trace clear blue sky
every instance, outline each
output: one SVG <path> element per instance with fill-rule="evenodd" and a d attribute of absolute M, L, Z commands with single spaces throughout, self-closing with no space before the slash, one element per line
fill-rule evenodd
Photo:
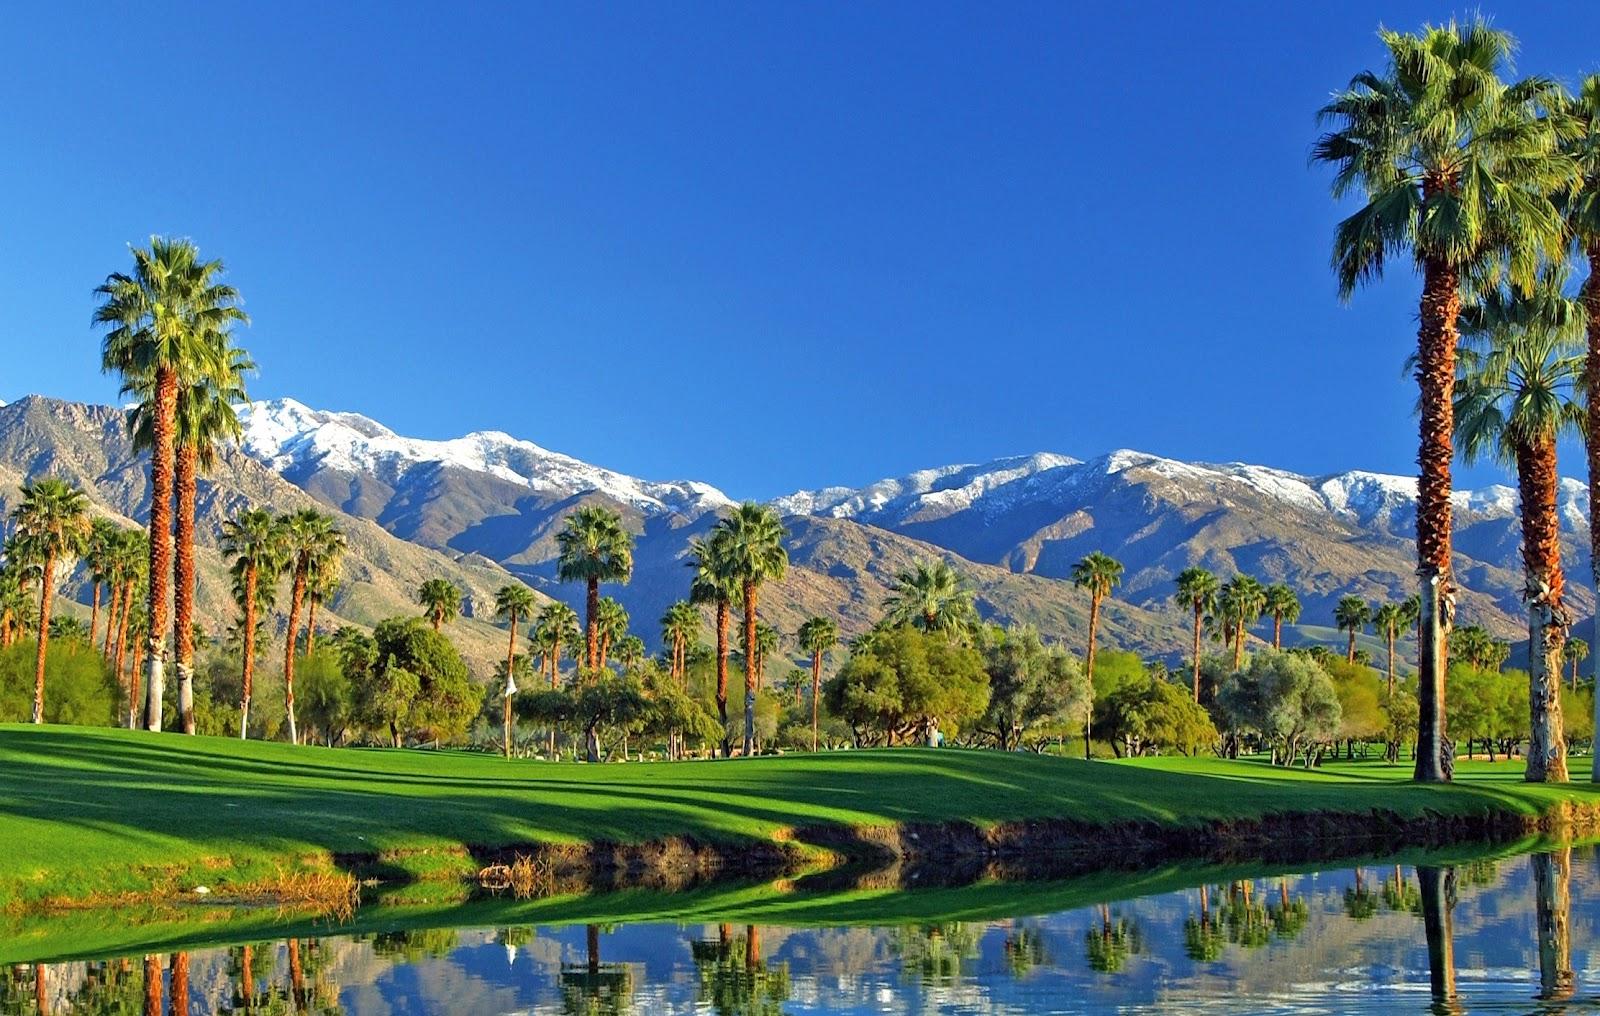
<path fill-rule="evenodd" d="M 99 375 L 90 290 L 151 232 L 187 235 L 227 262 L 255 321 L 244 340 L 263 366 L 252 393 L 370 414 L 402 432 L 438 438 L 491 427 L 650 478 L 697 477 L 750 497 L 1040 449 L 1086 456 L 1124 445 L 1186 458 L 1257 461 L 1307 471 L 1414 469 L 1413 391 L 1400 366 L 1414 334 L 1415 282 L 1404 269 L 1342 308 L 1326 261 L 1337 210 L 1307 159 L 1317 105 L 1356 70 L 1381 64 L 1377 24 L 1411 28 L 1459 9 L 1425 3 L 1343 4 L 829 4 L 507 4 L 475 13 L 380 4 L 31 7 L 11 12 L 0 48 L 0 399 L 31 392 L 107 402 L 115 383 Z M 1600 68 L 1600 3 L 1486 6 L 1524 44 L 1519 68 L 1566 77 Z"/>

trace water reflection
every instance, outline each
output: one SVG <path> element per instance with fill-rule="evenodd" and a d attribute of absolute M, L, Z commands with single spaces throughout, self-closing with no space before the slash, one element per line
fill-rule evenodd
<path fill-rule="evenodd" d="M 791 928 L 768 924 L 519 926 L 484 929 L 413 929 L 244 943 L 225 948 L 0 968 L 0 1014 L 187 1014 L 226 1013 L 385 1016 L 416 1013 L 485 1012 L 541 1014 L 714 1013 L 720 1016 L 827 1012 L 1004 1014 L 1103 1010 L 1297 1012 L 1383 1009 L 1461 1013 L 1489 1008 L 1557 1012 L 1584 1005 L 1591 936 L 1600 912 L 1600 869 L 1593 849 L 1565 848 L 1508 861 L 1484 860 L 1452 867 L 1375 865 L 1264 879 L 1220 879 L 1177 892 L 1016 919 L 926 921 L 879 927 Z M 1028 910 L 1029 887 L 1017 886 L 1016 909 Z"/>

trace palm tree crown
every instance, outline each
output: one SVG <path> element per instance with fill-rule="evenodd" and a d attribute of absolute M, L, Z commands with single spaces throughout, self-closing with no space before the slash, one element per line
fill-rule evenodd
<path fill-rule="evenodd" d="M 443 624 L 455 618 L 460 612 L 462 600 L 462 591 L 448 580 L 441 578 L 433 578 L 423 582 L 417 592 L 417 602 L 424 608 L 423 614 L 431 623 L 435 631 L 439 631 Z"/>
<path fill-rule="evenodd" d="M 963 640 L 970 635 L 978 620 L 974 593 L 959 572 L 942 558 L 916 562 L 912 568 L 900 571 L 890 585 L 890 595 L 884 600 L 885 622 L 895 626 L 909 625 L 927 632 L 938 632 Z"/>
<path fill-rule="evenodd" d="M 625 528 L 620 514 L 596 505 L 584 505 L 568 516 L 558 536 L 558 576 L 561 581 L 578 581 L 586 583 L 586 667 L 593 669 L 599 665 L 599 584 L 606 582 L 626 583 L 631 576 L 633 564 L 633 536 Z"/>

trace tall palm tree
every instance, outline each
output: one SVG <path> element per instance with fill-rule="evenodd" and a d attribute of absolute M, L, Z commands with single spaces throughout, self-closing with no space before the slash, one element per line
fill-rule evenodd
<path fill-rule="evenodd" d="M 193 689 L 193 628 L 195 581 L 195 522 L 199 475 L 215 468 L 218 445 L 237 441 L 243 432 L 235 407 L 248 401 L 243 378 L 256 367 L 245 352 L 233 345 L 231 334 L 224 330 L 202 334 L 193 346 L 191 358 L 181 365 L 175 422 L 174 480 L 175 494 L 173 630 L 174 634 L 174 667 L 178 684 L 178 703 L 183 733 L 194 734 Z M 154 450 L 155 375 L 124 372 L 122 391 L 141 400 L 128 415 L 136 451 Z"/>
<path fill-rule="evenodd" d="M 1410 624 L 1405 606 L 1400 603 L 1384 603 L 1373 613 L 1373 626 L 1384 637 L 1387 651 L 1387 688 L 1390 696 L 1394 695 L 1396 680 L 1395 657 L 1395 648 L 1398 634 Z"/>
<path fill-rule="evenodd" d="M 331 601 L 338 591 L 341 581 L 342 559 L 338 557 L 314 559 L 308 576 L 306 589 L 307 617 L 305 651 L 308 656 L 314 652 L 314 644 L 317 632 L 317 612 L 319 608 Z"/>
<path fill-rule="evenodd" d="M 725 758 L 731 755 L 731 739 L 728 732 L 728 678 L 729 630 L 731 605 L 741 594 L 739 583 L 730 563 L 727 531 L 719 527 L 707 538 L 691 540 L 686 563 L 694 572 L 690 589 L 690 602 L 694 604 L 711 604 L 714 608 L 716 690 L 715 697 L 722 729 L 722 753 Z"/>
<path fill-rule="evenodd" d="M 286 556 L 291 577 L 291 591 L 284 665 L 286 716 L 290 743 L 297 744 L 298 739 L 294 706 L 294 669 L 301 610 L 310 576 L 329 561 L 341 557 L 345 544 L 344 537 L 330 517 L 314 509 L 303 509 L 280 519 L 284 532 Z"/>
<path fill-rule="evenodd" d="M 173 495 L 180 394 L 196 363 L 205 362 L 207 341 L 227 332 L 232 323 L 246 321 L 236 289 L 219 281 L 224 271 L 221 260 L 203 261 L 196 246 L 189 240 L 152 237 L 148 249 L 133 248 L 133 272 L 111 274 L 95 293 L 103 299 L 94 314 L 94 322 L 107 328 L 102 349 L 102 370 L 119 374 L 130 391 L 148 387 L 151 482 L 147 672 L 148 713 L 145 721 L 150 728 L 160 730 L 165 675 L 164 642 L 173 568 Z"/>
<path fill-rule="evenodd" d="M 258 593 L 263 585 L 270 587 L 276 583 L 287 562 L 287 535 L 284 523 L 266 510 L 257 508 L 244 511 L 235 518 L 224 521 L 222 532 L 222 551 L 231 561 L 231 570 L 239 596 L 242 613 L 242 679 L 240 709 L 240 738 L 247 738 L 253 682 L 259 599 Z"/>
<path fill-rule="evenodd" d="M 1443 760 L 1445 637 L 1453 610 L 1451 484 L 1458 321 L 1464 288 L 1484 289 L 1503 265 L 1517 286 L 1531 287 L 1542 260 L 1560 261 L 1566 233 L 1558 210 L 1549 197 L 1576 179 L 1573 162 L 1557 153 L 1558 133 L 1544 111 L 1561 102 L 1559 86 L 1537 76 L 1507 84 L 1502 78 L 1516 45 L 1510 36 L 1478 20 L 1427 27 L 1419 33 L 1380 32 L 1389 60 L 1383 73 L 1361 72 L 1319 112 L 1331 129 L 1316 142 L 1312 159 L 1336 167 L 1331 190 L 1336 199 L 1359 194 L 1366 203 L 1337 226 L 1333 257 L 1342 298 L 1348 299 L 1359 284 L 1380 279 L 1389 256 L 1408 253 L 1423 277 L 1417 351 L 1420 421 L 1417 547 L 1421 604 L 1419 665 L 1419 735 L 1415 779 L 1438 783 L 1449 779 Z"/>
<path fill-rule="evenodd" d="M 662 617 L 662 639 L 670 654 L 669 675 L 675 684 L 681 687 L 686 675 L 688 647 L 698 640 L 702 623 L 700 613 L 693 604 L 686 600 L 680 600 L 673 603 Z"/>
<path fill-rule="evenodd" d="M 137 725 L 138 689 L 137 670 L 124 682 L 124 666 L 130 632 L 137 636 L 143 626 L 133 622 L 134 614 L 148 622 L 148 614 L 136 611 L 139 591 L 147 585 L 148 551 L 148 538 L 145 533 L 135 530 L 123 531 L 117 550 L 113 570 L 118 580 L 120 592 L 114 652 L 107 655 L 113 661 L 113 670 L 119 684 L 125 684 L 128 690 L 128 726 L 131 730 Z"/>
<path fill-rule="evenodd" d="M 1084 721 L 1085 759 L 1091 758 L 1090 742 L 1093 694 L 1092 690 L 1100 613 L 1103 601 L 1120 582 L 1123 571 L 1122 563 L 1099 551 L 1094 551 L 1076 563 L 1072 570 L 1073 585 L 1088 590 L 1090 597 L 1089 626 L 1085 669 L 1090 688 Z"/>
<path fill-rule="evenodd" d="M 596 621 L 596 630 L 598 638 L 598 651 L 597 666 L 602 668 L 607 665 L 612 647 L 627 635 L 630 621 L 629 615 L 620 602 L 610 597 L 602 597 L 597 606 Z"/>
<path fill-rule="evenodd" d="M 1591 564 L 1596 584 L 1600 588 L 1600 398 L 1594 394 L 1600 392 L 1600 73 L 1585 77 L 1567 110 L 1575 128 L 1566 146 L 1575 161 L 1581 182 L 1565 209 L 1570 232 L 1589 269 L 1583 292 L 1586 320 L 1585 384 L 1588 394 L 1586 419 L 1591 553 Z M 1600 646 L 1600 611 L 1595 611 L 1595 644 Z M 1595 695 L 1594 717 L 1600 720 L 1600 694 Z M 1600 783 L 1600 764 L 1593 767 L 1592 781 Z"/>
<path fill-rule="evenodd" d="M 615 643 L 616 655 L 625 673 L 636 670 L 641 664 L 647 654 L 647 648 L 643 640 L 640 636 L 630 633 L 626 633 Z"/>
<path fill-rule="evenodd" d="M 506 758 L 511 758 L 512 734 L 511 700 L 517 691 L 513 677 L 516 661 L 517 626 L 520 619 L 530 616 L 534 608 L 535 600 L 532 590 L 520 583 L 503 585 L 495 594 L 495 616 L 508 620 L 509 640 L 506 670 L 506 684 L 503 690 L 503 745 Z"/>
<path fill-rule="evenodd" d="M 754 664 L 758 657 L 757 622 L 759 589 L 764 582 L 782 580 L 789 560 L 782 543 L 787 534 L 776 509 L 747 500 L 718 522 L 717 528 L 725 534 L 727 567 L 740 588 L 743 617 L 745 660 L 745 704 L 743 754 L 748 757 L 755 749 L 756 674 Z"/>
<path fill-rule="evenodd" d="M 1335 607 L 1334 616 L 1337 628 L 1348 633 L 1346 661 L 1354 663 L 1356 638 L 1372 620 L 1372 610 L 1370 605 L 1359 596 L 1348 595 L 1341 598 Z"/>
<path fill-rule="evenodd" d="M 782 636 L 776 628 L 763 622 L 757 624 L 756 653 L 754 663 L 758 690 L 765 690 L 766 663 L 774 656 L 780 652 Z"/>
<path fill-rule="evenodd" d="M 1285 622 L 1292 624 L 1298 620 L 1302 607 L 1298 597 L 1292 588 L 1284 584 L 1272 584 L 1265 589 L 1264 613 L 1273 619 L 1273 649 L 1282 649 L 1282 627 Z"/>
<path fill-rule="evenodd" d="M 796 634 L 796 640 L 802 650 L 810 654 L 812 663 L 812 752 L 818 751 L 818 705 L 820 697 L 820 679 L 824 655 L 838 643 L 839 631 L 837 623 L 830 618 L 815 616 L 802 623 Z"/>
<path fill-rule="evenodd" d="M 942 558 L 916 562 L 912 568 L 900 571 L 890 585 L 890 595 L 884 601 L 885 621 L 893 626 L 909 625 L 928 632 L 940 632 L 962 640 L 968 639 L 977 622 L 974 593 L 967 585 L 963 576 Z"/>
<path fill-rule="evenodd" d="M 8 564 L 0 569 L 0 649 L 7 648 L 16 642 L 31 623 L 33 610 L 30 596 L 22 581 L 20 570 Z"/>
<path fill-rule="evenodd" d="M 1198 566 L 1192 566 L 1183 570 L 1177 577 L 1176 601 L 1193 612 L 1192 679 L 1194 701 L 1198 703 L 1201 699 L 1201 644 L 1205 616 L 1215 611 L 1220 582 L 1213 572 Z"/>
<path fill-rule="evenodd" d="M 599 585 L 605 582 L 626 583 L 631 576 L 633 563 L 633 535 L 626 530 L 619 514 L 599 506 L 587 505 L 579 508 L 566 518 L 563 529 L 558 533 L 558 576 L 561 581 L 580 581 L 586 584 L 585 636 L 586 640 L 585 667 L 592 670 L 599 666 Z"/>
<path fill-rule="evenodd" d="M 102 602 L 102 588 L 109 590 L 112 581 L 111 567 L 119 532 L 118 527 L 108 519 L 97 517 L 91 521 L 90 532 L 84 548 L 84 561 L 91 583 L 91 616 L 89 632 L 89 641 L 92 646 L 96 641 Z"/>
<path fill-rule="evenodd" d="M 553 601 L 541 608 L 535 630 L 539 644 L 548 661 L 550 688 L 555 689 L 559 684 L 559 669 L 563 646 L 576 643 L 580 634 L 577 614 L 572 608 L 558 601 Z"/>
<path fill-rule="evenodd" d="M 40 600 L 32 723 L 43 724 L 44 718 L 45 670 L 57 564 L 64 558 L 79 556 L 85 551 L 92 530 L 86 494 L 59 478 L 47 477 L 21 487 L 21 499 L 12 516 L 17 532 L 42 559 Z"/>
<path fill-rule="evenodd" d="M 1236 672 L 1242 667 L 1246 631 L 1259 620 L 1266 606 L 1268 589 L 1252 576 L 1237 574 L 1224 584 L 1218 594 L 1217 617 L 1224 639 L 1233 649 L 1233 667 Z"/>
<path fill-rule="evenodd" d="M 1574 691 L 1577 686 L 1579 665 L 1589 654 L 1589 645 L 1586 640 L 1576 637 L 1570 637 L 1567 642 L 1565 654 L 1566 660 L 1570 665 L 1570 686 Z"/>
<path fill-rule="evenodd" d="M 435 632 L 441 631 L 443 624 L 455 618 L 460 612 L 463 593 L 448 579 L 434 578 L 423 582 L 417 590 L 417 602 L 424 608 L 423 616 L 428 619 Z"/>
<path fill-rule="evenodd" d="M 1544 279 L 1528 296 L 1493 290 L 1463 312 L 1464 340 L 1455 409 L 1460 424 L 1455 439 L 1468 463 L 1488 456 L 1515 467 L 1520 497 L 1526 604 L 1529 610 L 1531 735 L 1524 778 L 1532 782 L 1566 782 L 1568 775 L 1560 697 L 1565 638 L 1572 619 L 1565 605 L 1558 505 L 1557 441 L 1565 433 L 1581 433 L 1585 420 L 1582 386 L 1584 316 L 1581 304 L 1564 296 L 1557 279 Z"/>

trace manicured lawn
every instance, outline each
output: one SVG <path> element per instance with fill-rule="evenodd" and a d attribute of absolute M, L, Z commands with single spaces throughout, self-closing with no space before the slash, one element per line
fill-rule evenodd
<path fill-rule="evenodd" d="M 727 761 L 609 765 L 553 764 L 450 752 L 328 749 L 100 729 L 0 725 L 0 898 L 16 902 L 55 896 L 82 897 L 145 889 L 240 884 L 298 867 L 327 868 L 335 854 L 390 855 L 399 867 L 420 874 L 463 845 L 503 846 L 535 842 L 644 841 L 678 835 L 714 840 L 768 839 L 792 829 L 818 825 L 1062 818 L 1095 823 L 1135 820 L 1177 825 L 1288 812 L 1391 810 L 1404 816 L 1510 811 L 1534 815 L 1564 798 L 1600 800 L 1589 786 L 1586 760 L 1577 760 L 1579 782 L 1564 788 L 1525 786 L 1516 764 L 1462 763 L 1455 787 L 1409 785 L 1409 765 L 1340 764 L 1313 773 L 1210 758 L 1096 762 L 947 749 L 845 752 Z"/>

